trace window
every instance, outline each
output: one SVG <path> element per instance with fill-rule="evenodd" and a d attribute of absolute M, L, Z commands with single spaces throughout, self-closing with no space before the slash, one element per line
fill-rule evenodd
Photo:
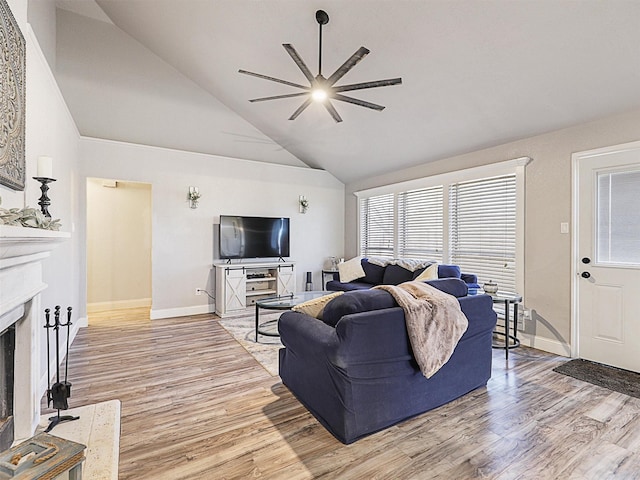
<path fill-rule="evenodd" d="M 475 273 L 481 283 L 491 280 L 498 283 L 500 290 L 515 292 L 516 288 L 515 268 L 516 262 L 516 178 L 515 174 L 496 178 L 489 178 L 452 184 L 449 188 L 449 241 L 451 262 L 460 266 L 463 271 Z"/>
<path fill-rule="evenodd" d="M 398 194 L 398 241 L 397 256 L 403 258 L 422 258 L 442 262 L 443 248 L 443 185 L 433 187 L 413 190 Z"/>
<path fill-rule="evenodd" d="M 504 162 L 375 188 L 355 193 L 359 200 L 359 215 L 360 255 L 399 258 L 420 258 L 459 265 L 464 272 L 476 274 L 481 284 L 490 280 L 497 282 L 501 291 L 524 292 L 524 168 L 531 159 L 524 157 Z"/>
<path fill-rule="evenodd" d="M 362 256 L 394 257 L 394 197 L 393 193 L 365 198 L 360 203 L 360 251 Z"/>
<path fill-rule="evenodd" d="M 601 173 L 597 174 L 597 230 L 596 234 L 597 250 L 597 263 L 606 263 L 634 265 L 640 264 L 640 214 L 637 208 L 632 208 L 636 203 L 637 196 L 640 189 L 640 171 L 632 171 Z"/>

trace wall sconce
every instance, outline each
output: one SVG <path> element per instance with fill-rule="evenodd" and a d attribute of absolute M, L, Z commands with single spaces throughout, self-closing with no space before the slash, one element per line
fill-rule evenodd
<path fill-rule="evenodd" d="M 190 208 L 195 209 L 198 207 L 198 202 L 201 196 L 199 192 L 198 187 L 194 186 L 189 186 L 188 199 L 190 203 Z"/>
<path fill-rule="evenodd" d="M 309 203 L 305 196 L 301 195 L 299 197 L 299 212 L 303 214 L 306 214 L 309 207 Z"/>

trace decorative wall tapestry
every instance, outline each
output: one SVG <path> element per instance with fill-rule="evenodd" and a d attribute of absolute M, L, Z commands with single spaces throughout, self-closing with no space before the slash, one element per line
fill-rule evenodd
<path fill-rule="evenodd" d="M 24 190 L 26 173 L 25 168 L 25 69 L 26 47 L 24 38 L 6 0 L 0 0 L 0 183 L 16 190 Z"/>

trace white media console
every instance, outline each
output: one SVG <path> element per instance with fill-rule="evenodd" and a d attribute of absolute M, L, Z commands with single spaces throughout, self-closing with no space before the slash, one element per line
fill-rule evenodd
<path fill-rule="evenodd" d="M 216 313 L 221 317 L 228 316 L 253 305 L 262 298 L 294 294 L 296 285 L 295 262 L 269 262 L 267 263 L 228 264 L 215 264 L 216 274 Z"/>

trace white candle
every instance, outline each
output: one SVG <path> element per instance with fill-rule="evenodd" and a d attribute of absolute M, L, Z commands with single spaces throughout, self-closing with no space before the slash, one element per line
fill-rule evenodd
<path fill-rule="evenodd" d="M 52 157 L 48 156 L 39 156 L 37 163 L 37 177 L 46 178 L 53 178 Z"/>

